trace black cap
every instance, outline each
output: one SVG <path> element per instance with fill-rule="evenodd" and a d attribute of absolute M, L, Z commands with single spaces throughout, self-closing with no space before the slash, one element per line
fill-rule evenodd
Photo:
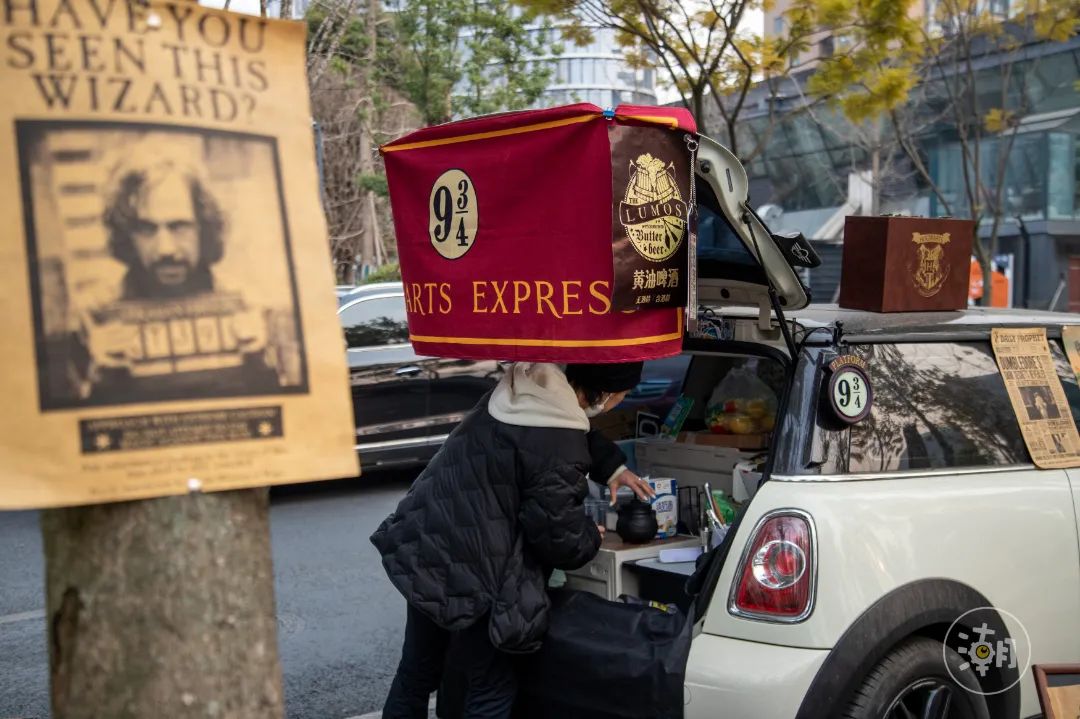
<path fill-rule="evenodd" d="M 640 384 L 643 362 L 630 362 L 628 363 L 581 364 L 568 364 L 566 368 L 566 375 L 569 382 L 573 385 L 582 389 L 614 393 L 627 391 Z"/>

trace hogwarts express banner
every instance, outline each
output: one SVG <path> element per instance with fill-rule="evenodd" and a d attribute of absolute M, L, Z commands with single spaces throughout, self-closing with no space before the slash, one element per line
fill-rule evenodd
<path fill-rule="evenodd" d="M 151 3 L 97 0 L 21 0 L 5 4 L 0 119 L 0 204 L 9 229 L 0 245 L 0 332 L 6 340 L 0 358 L 0 467 L 0 508 L 71 505 L 349 476 L 356 474 L 352 413 L 315 163 L 305 72 L 305 25 L 220 12 L 191 2 Z"/>
<path fill-rule="evenodd" d="M 409 318 L 410 339 L 419 353 L 438 356 L 560 362 L 613 362 L 641 360 L 677 354 L 681 348 L 688 281 L 687 258 L 693 224 L 691 173 L 696 128 L 690 115 L 681 109 L 621 106 L 607 115 L 596 105 L 580 104 L 545 110 L 508 113 L 427 128 L 383 146 Z"/>

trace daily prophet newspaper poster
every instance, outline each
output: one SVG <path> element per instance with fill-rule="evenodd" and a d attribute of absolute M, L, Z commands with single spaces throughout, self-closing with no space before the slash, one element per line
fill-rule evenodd
<path fill-rule="evenodd" d="M 191 2 L 149 3 L 132 0 L 2 0 L 3 36 L 0 46 L 0 202 L 6 227 L 0 246 L 0 330 L 4 339 L 0 362 L 0 508 L 72 505 L 350 476 L 357 474 L 352 413 L 341 331 L 336 319 L 333 280 L 319 193 L 305 66 L 305 26 L 212 10 Z"/>
<path fill-rule="evenodd" d="M 992 333 L 993 350 L 1024 439 L 1035 465 L 1042 468 L 1080 467 L 1080 440 L 1062 384 L 1057 374 L 1055 362 L 1049 350 L 1045 328 L 1013 329 L 995 328 Z"/>

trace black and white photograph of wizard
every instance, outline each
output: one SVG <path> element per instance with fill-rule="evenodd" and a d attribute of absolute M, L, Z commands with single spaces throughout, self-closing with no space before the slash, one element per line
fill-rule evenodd
<path fill-rule="evenodd" d="M 19 122 L 18 133 L 24 183 L 29 183 L 32 221 L 27 225 L 28 247 L 37 267 L 35 293 L 41 409 L 269 394 L 307 390 L 293 278 L 274 146 L 269 139 L 200 130 L 147 130 L 143 125 Z"/>
<path fill-rule="evenodd" d="M 1050 387 L 1045 385 L 1021 387 L 1020 391 L 1029 420 L 1060 419 L 1062 414 L 1054 401 Z"/>
<path fill-rule="evenodd" d="M 214 292 L 214 279 L 210 268 L 222 259 L 224 252 L 224 222 L 222 211 L 193 166 L 146 158 L 119 164 L 108 196 L 103 219 L 108 235 L 108 247 L 111 255 L 126 266 L 121 297 L 126 300 L 179 298 Z"/>

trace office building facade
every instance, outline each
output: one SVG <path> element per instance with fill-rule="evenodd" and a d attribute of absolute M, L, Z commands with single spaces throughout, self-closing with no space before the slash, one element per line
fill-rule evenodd
<path fill-rule="evenodd" d="M 979 107 L 994 107 L 1000 103 L 1004 77 L 1008 88 L 1008 109 L 1017 122 L 1003 133 L 982 132 L 979 163 L 985 187 L 1002 189 L 996 262 L 1008 271 L 1013 307 L 1080 311 L 1080 36 L 1065 42 L 1030 41 L 1006 53 L 979 56 L 975 84 L 979 91 L 996 95 L 980 99 Z M 870 213 L 870 208 L 858 200 L 860 179 L 865 183 L 870 162 L 868 147 L 852 141 L 852 127 L 839 113 L 826 107 L 807 113 L 788 113 L 781 123 L 772 127 L 764 109 L 746 116 L 739 128 L 741 149 L 764 141 L 765 149 L 748 164 L 754 204 L 768 207 L 774 230 L 797 230 L 816 243 L 827 263 L 809 274 L 817 302 L 835 298 L 844 215 Z M 919 151 L 933 180 L 932 186 L 923 180 L 903 155 L 888 156 L 889 176 L 879 178 L 880 212 L 930 216 L 964 215 L 968 206 L 960 137 L 947 112 L 917 135 Z M 792 90 L 773 102 L 774 115 L 796 108 L 802 95 Z M 811 62 L 790 81 L 804 85 L 812 70 Z M 984 220 L 979 232 L 985 239 L 990 233 L 990 223 Z M 935 94 L 931 79 L 920 86 L 930 95 Z M 718 118 L 712 118 L 711 128 L 722 127 Z"/>

